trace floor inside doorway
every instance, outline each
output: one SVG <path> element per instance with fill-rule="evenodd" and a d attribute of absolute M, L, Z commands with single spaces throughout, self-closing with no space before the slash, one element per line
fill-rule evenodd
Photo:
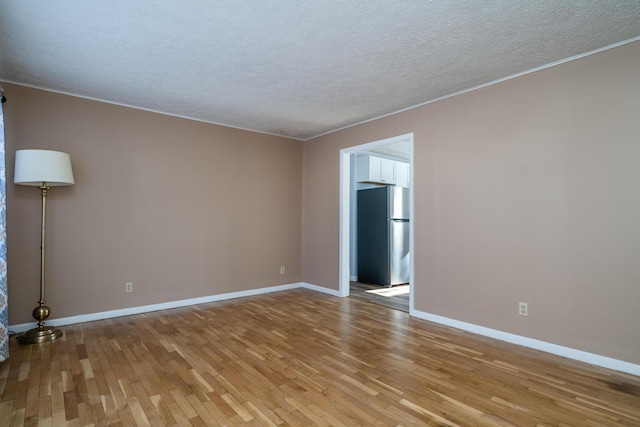
<path fill-rule="evenodd" d="M 391 287 L 387 287 L 373 284 L 369 284 L 358 282 L 350 282 L 350 297 L 363 300 L 391 308 L 404 311 L 409 313 L 409 284 L 403 285 L 398 285 Z"/>

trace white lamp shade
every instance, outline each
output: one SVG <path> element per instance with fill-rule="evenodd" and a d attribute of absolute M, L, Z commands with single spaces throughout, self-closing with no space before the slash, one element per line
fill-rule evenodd
<path fill-rule="evenodd" d="M 49 186 L 57 186 L 74 185 L 74 179 L 69 154 L 61 152 L 48 150 L 27 149 L 27 150 L 16 150 L 14 178 L 14 183 L 19 185 L 40 186 L 45 182 Z"/>

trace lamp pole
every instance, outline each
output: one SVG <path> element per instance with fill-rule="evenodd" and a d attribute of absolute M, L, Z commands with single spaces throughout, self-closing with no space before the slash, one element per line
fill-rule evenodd
<path fill-rule="evenodd" d="M 20 344 L 36 344 L 53 341 L 63 335 L 62 331 L 55 327 L 44 325 L 44 321 L 49 317 L 51 310 L 46 304 L 45 295 L 45 264 L 46 242 L 46 199 L 49 187 L 44 181 L 40 187 L 42 199 L 41 222 L 40 273 L 40 296 L 37 307 L 33 310 L 32 316 L 39 322 L 37 328 L 31 329 L 17 339 Z"/>

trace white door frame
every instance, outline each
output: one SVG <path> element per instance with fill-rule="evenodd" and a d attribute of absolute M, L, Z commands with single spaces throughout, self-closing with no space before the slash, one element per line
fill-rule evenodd
<path fill-rule="evenodd" d="M 354 171 L 351 170 L 351 155 L 394 143 L 408 140 L 410 144 L 409 160 L 410 164 L 410 266 L 410 312 L 413 312 L 414 258 L 414 225 L 413 204 L 414 190 L 413 178 L 414 174 L 413 167 L 413 154 L 414 136 L 412 132 L 402 135 L 346 148 L 340 150 L 340 219 L 339 230 L 340 234 L 339 255 L 339 296 L 344 297 L 349 296 L 350 256 L 350 220 L 351 182 Z"/>

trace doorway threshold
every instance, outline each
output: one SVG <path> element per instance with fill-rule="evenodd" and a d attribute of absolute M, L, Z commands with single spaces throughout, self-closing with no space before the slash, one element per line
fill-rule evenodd
<path fill-rule="evenodd" d="M 350 282 L 350 297 L 402 311 L 409 312 L 409 300 L 410 288 L 409 284 L 399 285 L 391 287 L 387 287 L 379 285 L 356 282 Z"/>

